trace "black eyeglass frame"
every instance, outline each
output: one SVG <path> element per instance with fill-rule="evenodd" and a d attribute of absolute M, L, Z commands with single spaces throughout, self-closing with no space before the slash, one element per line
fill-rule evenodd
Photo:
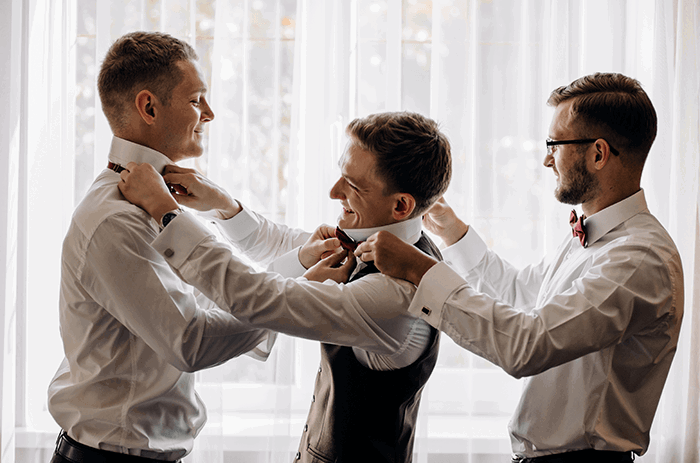
<path fill-rule="evenodd" d="M 557 140 L 547 139 L 546 142 L 547 150 L 547 154 L 551 156 L 553 154 L 553 150 L 551 150 L 551 147 L 559 145 L 572 144 L 578 144 L 593 143 L 599 139 L 603 138 L 596 138 L 594 139 L 584 139 L 562 140 Z M 608 143 L 610 150 L 615 156 L 619 156 L 619 151 L 617 150 Z"/>

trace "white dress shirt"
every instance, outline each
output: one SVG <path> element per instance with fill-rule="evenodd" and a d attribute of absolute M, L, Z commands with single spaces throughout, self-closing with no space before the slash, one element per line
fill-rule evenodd
<path fill-rule="evenodd" d="M 207 420 L 204 405 L 195 392 L 193 371 L 218 364 L 253 349 L 261 359 L 270 351 L 267 343 L 269 332 L 242 323 L 185 284 L 150 245 L 160 228 L 143 210 L 125 200 L 118 189 L 119 174 L 105 169 L 97 178 L 75 212 L 63 245 L 60 302 L 60 329 L 66 355 L 48 389 L 49 410 L 58 424 L 74 439 L 93 448 L 165 460 L 176 460 L 190 451 L 195 437 Z M 110 161 L 123 166 L 132 161 L 139 163 L 148 162 L 160 171 L 170 160 L 160 152 L 114 137 L 109 156 Z"/>
<path fill-rule="evenodd" d="M 649 431 L 677 344 L 683 310 L 683 278 L 679 254 L 670 236 L 647 208 L 645 194 L 641 191 L 585 219 L 589 245 L 584 249 L 576 237 L 568 237 L 551 260 L 518 271 L 490 251 L 472 228 L 461 241 L 442 252 L 447 262 L 435 265 L 423 278 L 409 310 L 444 332 L 464 348 L 496 364 L 515 377 L 527 376 L 521 399 L 509 426 L 513 450 L 519 456 L 532 457 L 590 448 L 601 450 L 645 452 L 649 444 Z"/>
<path fill-rule="evenodd" d="M 186 213 L 175 218 L 152 244 L 180 274 L 184 280 L 198 288 L 220 306 L 229 308 L 236 317 L 253 325 L 298 337 L 334 344 L 354 347 L 355 356 L 367 367 L 378 370 L 402 368 L 414 362 L 428 346 L 430 329 L 429 324 L 406 312 L 415 291 L 415 285 L 378 274 L 371 274 L 348 284 L 338 284 L 330 280 L 323 283 L 309 281 L 303 278 L 283 278 L 300 276 L 305 270 L 298 260 L 298 245 L 305 242 L 309 234 L 274 223 L 244 208 L 236 217 L 225 221 L 215 221 L 233 241 L 253 260 L 271 262 L 272 272 L 255 273 L 212 236 L 211 232 Z M 420 237 L 421 225 L 420 218 L 394 225 L 392 229 L 406 241 L 416 243 Z"/>

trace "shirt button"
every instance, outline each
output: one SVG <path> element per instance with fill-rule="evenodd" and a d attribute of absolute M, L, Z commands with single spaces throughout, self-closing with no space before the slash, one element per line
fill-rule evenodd
<path fill-rule="evenodd" d="M 301 455 L 300 452 L 297 452 L 295 458 L 296 460 L 300 460 L 301 459 Z"/>
<path fill-rule="evenodd" d="M 171 258 L 174 254 L 174 251 L 171 249 L 167 249 L 164 251 L 164 255 L 169 258 L 170 256 Z"/>

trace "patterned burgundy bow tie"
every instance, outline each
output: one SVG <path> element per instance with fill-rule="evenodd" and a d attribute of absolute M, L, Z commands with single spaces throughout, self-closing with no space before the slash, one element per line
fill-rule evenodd
<path fill-rule="evenodd" d="M 341 246 L 348 251 L 353 252 L 363 241 L 358 242 L 345 233 L 340 227 L 336 227 L 336 237 L 340 240 Z"/>
<path fill-rule="evenodd" d="M 586 239 L 587 241 L 586 232 L 586 228 L 584 224 L 584 221 L 586 217 L 584 213 L 578 218 L 575 210 L 571 210 L 570 219 L 569 221 L 572 228 L 572 235 L 578 237 L 582 246 L 587 247 Z"/>

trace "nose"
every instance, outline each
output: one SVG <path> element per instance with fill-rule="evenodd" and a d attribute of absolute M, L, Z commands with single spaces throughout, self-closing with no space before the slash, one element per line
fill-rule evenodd
<path fill-rule="evenodd" d="M 205 98 L 202 98 L 201 103 L 202 101 L 202 106 L 201 120 L 204 122 L 209 122 L 213 120 L 215 116 L 214 112 L 213 111 Z"/>
<path fill-rule="evenodd" d="M 543 165 L 546 167 L 553 167 L 554 163 L 554 159 L 553 155 L 547 154 L 546 155 L 543 161 Z"/>
<path fill-rule="evenodd" d="M 331 199 L 336 199 L 341 200 L 345 198 L 345 196 L 342 192 L 342 185 L 343 179 L 341 176 L 331 188 L 329 192 L 329 195 Z"/>

